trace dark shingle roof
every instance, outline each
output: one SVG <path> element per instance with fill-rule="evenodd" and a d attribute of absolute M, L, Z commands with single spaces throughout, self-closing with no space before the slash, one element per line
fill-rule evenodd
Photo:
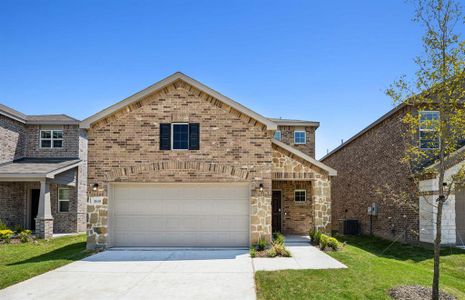
<path fill-rule="evenodd" d="M 12 118 L 22 123 L 34 125 L 78 125 L 80 121 L 64 114 L 58 114 L 36 115 L 26 115 L 11 108 L 0 103 L 0 114 L 4 115 L 10 118 Z"/>
<path fill-rule="evenodd" d="M 56 172 L 60 172 L 63 168 L 63 170 L 80 162 L 80 159 L 62 159 L 40 158 L 26 158 L 18 160 L 12 162 L 6 163 L 0 165 L 0 178 L 5 177 L 45 177 L 50 174 Z"/>

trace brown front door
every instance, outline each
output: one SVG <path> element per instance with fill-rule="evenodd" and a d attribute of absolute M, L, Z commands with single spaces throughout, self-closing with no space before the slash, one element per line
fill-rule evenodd
<path fill-rule="evenodd" d="M 31 202 L 30 209 L 31 207 L 30 214 L 30 228 L 31 230 L 35 230 L 35 217 L 36 219 L 38 213 L 38 209 L 40 194 L 40 189 L 32 189 L 31 192 Z"/>
<path fill-rule="evenodd" d="M 276 232 L 281 232 L 281 191 L 272 191 L 272 229 L 273 233 Z"/>

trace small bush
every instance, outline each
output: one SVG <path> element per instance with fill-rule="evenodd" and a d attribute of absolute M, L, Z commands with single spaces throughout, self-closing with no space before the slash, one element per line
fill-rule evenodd
<path fill-rule="evenodd" d="M 316 230 L 311 230 L 309 233 L 310 239 L 311 237 L 311 241 L 314 245 L 318 245 L 320 244 L 320 240 L 322 233 L 320 231 Z"/>
<path fill-rule="evenodd" d="M 285 238 L 283 234 L 277 232 L 273 234 L 273 242 L 274 244 L 283 245 L 285 241 Z"/>
<path fill-rule="evenodd" d="M 274 249 L 277 255 L 284 257 L 289 257 L 291 256 L 289 251 L 285 248 L 284 244 L 274 244 L 272 248 L 273 249 Z"/>
<path fill-rule="evenodd" d="M 320 247 L 321 250 L 325 250 L 328 245 L 329 241 L 329 236 L 325 235 L 326 234 L 321 234 L 319 243 Z"/>
<path fill-rule="evenodd" d="M 257 252 L 255 248 L 253 247 L 252 246 L 249 250 L 249 253 L 251 258 L 255 258 L 256 256 L 256 252 Z"/>
<path fill-rule="evenodd" d="M 0 240 L 2 240 L 6 243 L 9 243 L 14 234 L 12 230 L 7 229 L 5 230 L 0 230 Z"/>
<path fill-rule="evenodd" d="M 330 237 L 329 236 L 327 245 L 335 251 L 339 250 L 342 246 L 342 245 L 337 239 L 333 237 Z"/>
<path fill-rule="evenodd" d="M 4 222 L 0 219 L 0 230 L 8 230 L 9 229 Z"/>
<path fill-rule="evenodd" d="M 275 247 L 273 247 L 269 249 L 266 254 L 269 257 L 276 257 L 278 255 L 276 251 Z"/>
<path fill-rule="evenodd" d="M 13 231 L 17 234 L 19 234 L 25 230 L 21 225 L 17 224 L 16 226 L 15 224 Z"/>
<path fill-rule="evenodd" d="M 266 246 L 267 248 L 267 243 L 265 239 L 264 238 L 260 238 L 256 245 L 255 246 L 256 250 L 261 251 L 265 250 Z"/>
<path fill-rule="evenodd" d="M 19 238 L 22 243 L 24 243 L 28 242 L 31 236 L 32 232 L 29 230 L 25 230 L 21 231 L 18 235 Z"/>

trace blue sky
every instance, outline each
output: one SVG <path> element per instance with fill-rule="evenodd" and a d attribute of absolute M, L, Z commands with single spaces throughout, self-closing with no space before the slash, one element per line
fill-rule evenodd
<path fill-rule="evenodd" d="M 392 102 L 382 91 L 402 74 L 412 74 L 416 70 L 412 59 L 421 52 L 421 27 L 411 22 L 412 7 L 402 0 L 374 1 L 161 1 L 43 1 L 2 0 L 0 4 L 0 102 L 27 114 L 64 113 L 82 119 L 120 100 L 177 71 L 181 71 L 265 116 L 314 120 L 322 123 L 317 133 L 317 158 L 334 148 L 392 108 Z"/>

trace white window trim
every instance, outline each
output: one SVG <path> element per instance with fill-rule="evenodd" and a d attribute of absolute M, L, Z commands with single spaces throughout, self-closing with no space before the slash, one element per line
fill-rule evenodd
<path fill-rule="evenodd" d="M 306 203 L 307 201 L 307 195 L 306 191 L 307 193 L 306 189 L 298 189 L 294 190 L 294 202 L 297 203 Z M 296 201 L 296 192 L 304 192 L 305 197 L 305 201 Z"/>
<path fill-rule="evenodd" d="M 189 123 L 171 123 L 171 150 L 174 151 L 188 151 L 189 149 Z M 174 142 L 173 144 L 174 138 L 174 125 L 187 125 L 188 127 L 188 145 L 186 149 L 174 149 Z"/>
<path fill-rule="evenodd" d="M 64 148 L 64 133 L 63 129 L 52 129 L 46 130 L 48 129 L 44 129 L 39 131 L 39 147 L 42 149 L 54 149 L 52 148 L 60 149 Z M 42 140 L 50 140 L 51 144 L 51 147 L 42 147 Z M 62 132 L 62 138 L 53 138 L 53 134 L 54 130 L 55 132 L 60 131 Z M 55 140 L 61 140 L 62 142 L 62 146 L 60 147 L 54 147 L 53 142 Z M 42 132 L 47 132 L 48 130 L 51 134 L 50 138 L 42 138 Z"/>
<path fill-rule="evenodd" d="M 306 131 L 302 130 L 296 130 L 298 131 L 294 131 L 294 144 L 298 145 L 300 144 L 304 145 L 302 144 L 306 144 Z M 296 133 L 303 133 L 304 135 L 304 141 L 305 142 L 301 143 L 296 142 Z"/>
<path fill-rule="evenodd" d="M 274 135 L 274 138 L 279 141 L 283 140 L 282 139 L 282 134 L 281 130 L 276 130 Z M 279 133 L 279 139 L 276 139 L 275 134 L 276 136 L 276 133 Z"/>
<path fill-rule="evenodd" d="M 57 209 L 59 213 L 69 213 L 70 211 L 70 199 L 60 199 L 60 190 L 70 190 L 70 188 L 58 188 L 57 201 L 58 199 L 58 207 Z M 68 211 L 61 211 L 60 206 L 60 202 L 66 202 L 64 201 L 68 202 Z"/>
<path fill-rule="evenodd" d="M 441 144 L 441 140 L 439 138 L 439 143 L 437 148 L 433 148 L 427 147 L 429 148 L 423 148 L 421 145 L 421 132 L 430 132 L 435 131 L 435 129 L 421 128 L 421 121 L 420 119 L 418 126 L 418 139 L 419 137 L 418 144 L 420 145 L 418 145 L 421 150 L 435 150 L 439 149 Z M 437 113 L 438 115 L 438 121 L 440 121 L 440 112 L 438 111 L 419 111 L 419 116 L 421 119 L 421 114 L 424 113 Z"/>

